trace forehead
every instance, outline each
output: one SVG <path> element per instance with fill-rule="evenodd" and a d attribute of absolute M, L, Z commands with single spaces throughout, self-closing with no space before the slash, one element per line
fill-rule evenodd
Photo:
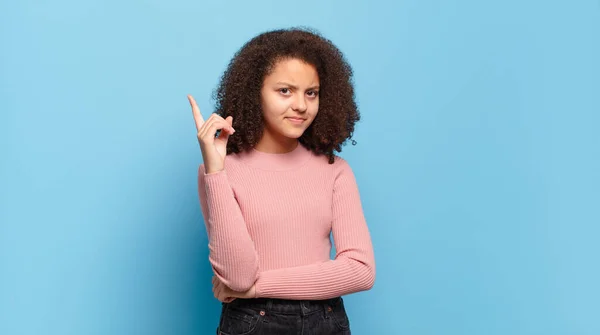
<path fill-rule="evenodd" d="M 299 84 L 312 85 L 319 82 L 318 74 L 314 66 L 298 59 L 293 58 L 291 59 L 278 60 L 273 69 L 265 79 L 265 82 L 272 82 L 285 81 L 291 84 Z"/>

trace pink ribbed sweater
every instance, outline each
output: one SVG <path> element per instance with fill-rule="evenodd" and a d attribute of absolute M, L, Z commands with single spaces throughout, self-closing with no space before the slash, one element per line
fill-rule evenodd
<path fill-rule="evenodd" d="M 364 216 L 355 177 L 348 163 L 338 156 L 333 164 L 328 164 L 326 156 L 318 156 L 299 144 L 292 152 L 281 154 L 264 153 L 256 150 L 226 156 L 224 170 L 216 173 L 206 174 L 202 164 L 199 169 L 199 197 L 209 240 L 209 259 L 214 272 L 225 285 L 236 291 L 245 291 L 255 285 L 257 297 L 304 300 L 313 299 L 326 299 L 370 289 L 375 280 L 375 261 L 370 235 Z M 336 249 L 335 260 L 330 259 L 331 246 L 329 233 L 332 233 Z"/>

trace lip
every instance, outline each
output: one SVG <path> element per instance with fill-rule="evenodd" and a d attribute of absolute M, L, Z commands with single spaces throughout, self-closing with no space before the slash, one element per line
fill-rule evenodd
<path fill-rule="evenodd" d="M 293 117 L 289 117 L 285 118 L 288 119 L 291 123 L 296 124 L 302 124 L 302 123 L 307 120 L 303 118 Z"/>

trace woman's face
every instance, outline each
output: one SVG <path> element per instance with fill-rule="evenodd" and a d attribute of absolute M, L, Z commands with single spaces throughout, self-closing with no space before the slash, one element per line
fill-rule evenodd
<path fill-rule="evenodd" d="M 318 112 L 319 104 L 319 78 L 315 67 L 298 59 L 291 58 L 282 60 L 276 63 L 272 72 L 265 78 L 261 92 L 262 104 L 265 126 L 263 140 L 274 141 L 282 144 L 295 142 L 304 132 L 313 121 Z"/>

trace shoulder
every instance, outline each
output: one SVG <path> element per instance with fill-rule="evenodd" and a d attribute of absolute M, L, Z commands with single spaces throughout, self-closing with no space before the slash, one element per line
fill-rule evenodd
<path fill-rule="evenodd" d="M 352 169 L 348 161 L 342 157 L 337 155 L 334 158 L 334 162 L 335 163 L 331 164 L 335 171 L 339 173 L 352 173 Z"/>
<path fill-rule="evenodd" d="M 334 158 L 334 163 L 330 165 L 336 166 L 334 167 L 338 168 L 349 168 L 350 166 L 347 160 L 342 157 L 338 155 L 335 155 Z"/>
<path fill-rule="evenodd" d="M 318 169 L 331 175 L 336 179 L 341 176 L 348 175 L 353 175 L 353 171 L 348 161 L 341 156 L 335 155 L 333 163 L 329 163 L 328 157 L 324 155 L 315 156 L 315 159 L 312 160 L 317 162 Z"/>
<path fill-rule="evenodd" d="M 350 190 L 354 190 L 357 191 L 358 186 L 356 177 L 352 168 L 349 162 L 345 159 L 341 157 L 336 155 L 332 164 L 330 164 L 333 174 L 333 178 L 334 192 L 340 192 L 344 193 Z"/>

